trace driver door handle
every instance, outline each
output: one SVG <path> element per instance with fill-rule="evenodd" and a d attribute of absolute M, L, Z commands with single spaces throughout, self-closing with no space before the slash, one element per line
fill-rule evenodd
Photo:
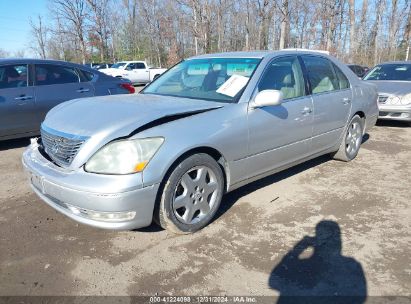
<path fill-rule="evenodd" d="M 89 89 L 79 88 L 81 89 L 76 90 L 76 92 L 81 93 L 88 92 L 91 90 Z"/>
<path fill-rule="evenodd" d="M 312 113 L 312 109 L 309 107 L 304 107 L 302 111 L 300 112 L 304 115 L 310 115 L 308 114 Z"/>
<path fill-rule="evenodd" d="M 15 97 L 14 100 L 19 101 L 32 99 L 34 97 L 30 96 L 22 95 L 23 96 Z"/>
<path fill-rule="evenodd" d="M 343 98 L 342 101 L 343 104 L 346 105 L 350 103 L 351 101 L 351 99 L 349 98 Z"/>

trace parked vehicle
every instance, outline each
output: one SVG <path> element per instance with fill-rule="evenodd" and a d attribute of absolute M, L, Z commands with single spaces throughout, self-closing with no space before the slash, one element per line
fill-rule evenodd
<path fill-rule="evenodd" d="M 93 68 L 97 69 L 98 70 L 110 68 L 113 64 L 107 63 L 98 63 L 100 64 L 96 64 Z"/>
<path fill-rule="evenodd" d="M 377 86 L 378 90 L 379 119 L 386 120 L 394 120 L 407 121 L 411 124 L 411 62 L 402 61 L 390 62 L 380 64 L 373 68 L 363 79 L 373 83 Z"/>
<path fill-rule="evenodd" d="M 39 133 L 40 125 L 48 111 L 53 107 L 60 103 L 71 99 L 95 96 L 130 93 L 134 92 L 134 87 L 128 81 L 111 77 L 90 68 L 80 65 L 59 61 L 28 59 L 0 59 L 0 140 L 31 136 Z"/>
<path fill-rule="evenodd" d="M 110 67 L 112 68 L 102 69 L 99 71 L 114 77 L 120 77 L 128 79 L 134 84 L 145 84 L 150 82 L 157 78 L 166 71 L 166 69 L 158 68 L 150 68 L 145 61 L 125 61 L 121 62 L 117 62 Z"/>
<path fill-rule="evenodd" d="M 93 69 L 97 67 L 100 63 L 88 63 L 84 64 L 84 65 L 90 68 L 94 68 Z"/>
<path fill-rule="evenodd" d="M 348 67 L 360 78 L 361 78 L 365 75 L 367 70 L 362 66 L 360 65 L 353 64 L 349 64 Z"/>
<path fill-rule="evenodd" d="M 33 141 L 23 156 L 23 163 L 30 176 L 30 182 L 35 193 L 52 207 L 76 221 L 98 227 L 113 229 L 133 229 L 150 225 L 153 218 L 162 227 L 178 233 L 189 233 L 200 229 L 209 223 L 217 212 L 224 194 L 248 183 L 323 154 L 331 153 L 335 159 L 349 161 L 355 158 L 360 148 L 364 132 L 374 125 L 378 115 L 377 92 L 374 85 L 361 81 L 343 64 L 334 58 L 321 53 L 305 51 L 280 51 L 276 52 L 246 52 L 205 55 L 188 59 L 175 66 L 149 85 L 139 95 L 100 97 L 67 102 L 50 111 L 42 125 L 42 137 Z"/>

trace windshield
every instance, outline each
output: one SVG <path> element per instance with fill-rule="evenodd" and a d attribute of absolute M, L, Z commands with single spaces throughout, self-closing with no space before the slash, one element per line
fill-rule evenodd
<path fill-rule="evenodd" d="M 373 68 L 364 78 L 364 80 L 388 80 L 407 81 L 411 81 L 411 64 L 385 64 L 383 65 L 379 65 Z"/>
<path fill-rule="evenodd" d="M 110 67 L 113 68 L 120 68 L 126 65 L 126 62 L 119 62 L 114 64 Z"/>
<path fill-rule="evenodd" d="M 236 102 L 245 88 L 249 80 L 261 59 L 249 58 L 210 58 L 208 59 L 193 59 L 182 62 L 176 65 L 147 87 L 142 93 L 147 94 L 151 94 L 172 96 L 188 98 L 208 100 L 220 102 Z"/>

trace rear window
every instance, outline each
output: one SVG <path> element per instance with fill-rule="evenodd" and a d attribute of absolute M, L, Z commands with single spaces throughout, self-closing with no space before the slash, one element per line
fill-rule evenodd
<path fill-rule="evenodd" d="M 350 88 L 350 84 L 349 81 L 343 72 L 334 64 L 333 65 L 333 66 L 337 76 L 339 84 L 339 88 L 342 89 L 346 89 Z"/>
<path fill-rule="evenodd" d="M 308 72 L 308 77 L 311 85 L 312 93 L 315 94 L 321 93 L 338 90 L 339 88 L 339 82 L 332 65 L 328 59 L 322 57 L 314 56 L 302 56 L 303 60 Z"/>
<path fill-rule="evenodd" d="M 37 86 L 46 85 L 73 83 L 80 82 L 80 78 L 78 73 L 76 69 L 70 67 L 48 64 L 41 64 L 35 66 L 35 80 Z"/>
<path fill-rule="evenodd" d="M 82 79 L 82 82 L 87 82 L 93 80 L 94 76 L 94 74 L 90 72 L 82 70 L 81 71 L 84 76 L 84 79 Z"/>

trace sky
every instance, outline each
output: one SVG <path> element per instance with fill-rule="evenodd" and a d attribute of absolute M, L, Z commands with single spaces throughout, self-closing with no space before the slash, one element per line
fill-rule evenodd
<path fill-rule="evenodd" d="M 18 51 L 24 50 L 25 56 L 29 55 L 33 55 L 33 51 L 30 50 L 30 32 L 29 17 L 36 18 L 39 14 L 47 18 L 47 6 L 48 0 L 0 0 L 0 48 L 10 53 L 11 56 Z"/>

